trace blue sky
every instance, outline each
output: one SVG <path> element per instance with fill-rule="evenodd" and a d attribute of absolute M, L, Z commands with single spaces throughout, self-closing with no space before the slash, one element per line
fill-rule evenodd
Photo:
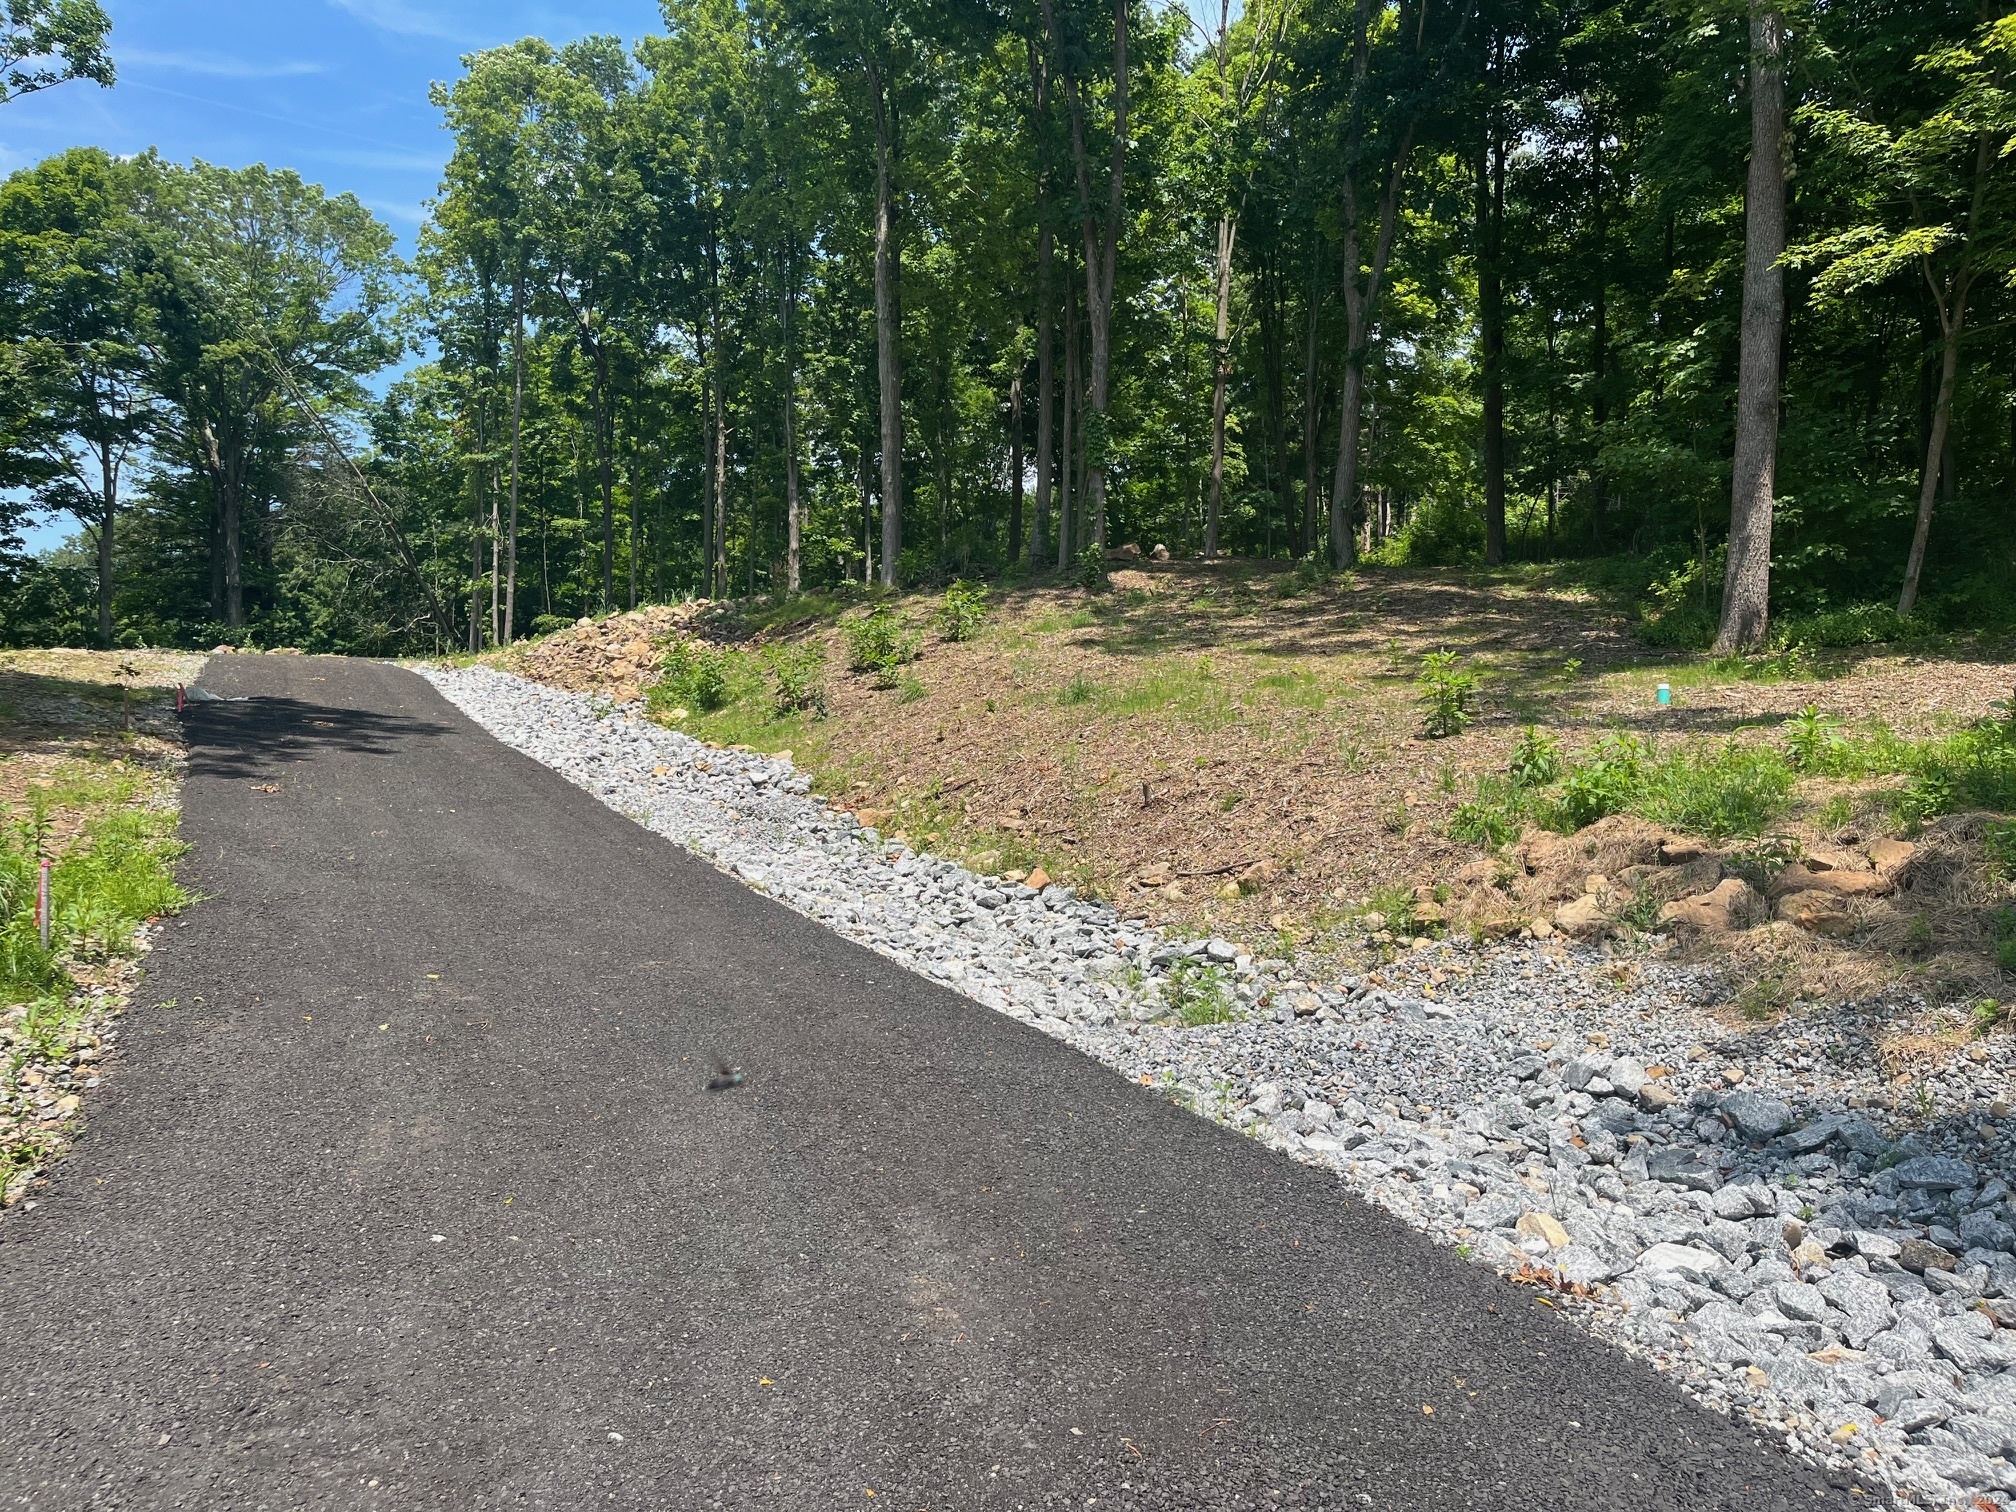
<path fill-rule="evenodd" d="M 397 233 L 409 251 L 448 152 L 447 141 L 427 97 L 430 82 L 455 78 L 463 54 L 534 34 L 559 42 L 600 31 L 633 39 L 661 26 L 656 0 L 572 0 L 567 5 L 524 0 L 100 0 L 113 22 L 111 46 L 120 81 L 110 90 L 73 82 L 0 108 L 0 172 L 10 172 L 75 144 L 93 144 L 121 154 L 155 147 L 174 160 L 200 159 L 236 167 L 256 162 L 291 168 L 331 191 L 352 191 Z M 75 528 L 65 520 L 31 532 L 32 547 L 52 546 Z"/>

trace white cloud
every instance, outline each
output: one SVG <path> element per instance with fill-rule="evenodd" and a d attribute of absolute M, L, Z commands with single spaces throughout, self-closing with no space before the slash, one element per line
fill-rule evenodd
<path fill-rule="evenodd" d="M 469 31 L 460 18 L 443 12 L 454 8 L 428 3 L 424 0 L 330 0 L 340 9 L 379 29 L 405 35 L 439 38 L 461 43 L 470 41 Z"/>
<path fill-rule="evenodd" d="M 118 50 L 118 62 L 212 77 L 243 79 L 291 77 L 326 72 L 324 64 L 307 61 L 265 61 L 237 58 L 212 53 L 159 51 L 128 46 Z"/>

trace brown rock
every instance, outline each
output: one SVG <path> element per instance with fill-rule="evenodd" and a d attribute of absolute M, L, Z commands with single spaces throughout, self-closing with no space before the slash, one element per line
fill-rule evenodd
<path fill-rule="evenodd" d="M 1165 863 L 1154 863 L 1140 871 L 1135 880 L 1138 884 L 1145 887 L 1163 887 L 1172 883 L 1175 879 L 1172 869 Z"/>
<path fill-rule="evenodd" d="M 1867 848 L 1868 858 L 1878 873 L 1887 879 L 1893 880 L 1914 857 L 1918 848 L 1914 843 L 1888 838 L 1874 841 Z"/>
<path fill-rule="evenodd" d="M 1705 842 L 1682 836 L 1666 835 L 1659 838 L 1658 861 L 1665 865 L 1684 865 L 1708 855 L 1709 849 Z"/>
<path fill-rule="evenodd" d="M 1729 878 L 1705 893 L 1679 899 L 1664 906 L 1657 917 L 1660 924 L 1704 934 L 1726 934 L 1746 928 L 1759 911 L 1760 901 L 1746 882 L 1739 878 Z"/>
<path fill-rule="evenodd" d="M 1150 554 L 1151 559 L 1158 562 L 1165 562 L 1170 560 L 1170 553 L 1166 545 L 1157 544 Z"/>
<path fill-rule="evenodd" d="M 1272 858 L 1263 858 L 1242 870 L 1238 875 L 1238 882 L 1242 887 L 1255 888 L 1273 882 L 1282 874 L 1283 868 L 1280 862 Z"/>
<path fill-rule="evenodd" d="M 1130 562 L 1139 560 L 1143 554 L 1139 544 L 1129 542 L 1105 553 L 1108 561 L 1117 561 Z"/>
<path fill-rule="evenodd" d="M 1550 1215 L 1534 1210 L 1528 1210 L 1518 1219 L 1514 1231 L 1522 1238 L 1541 1238 L 1553 1249 L 1563 1248 L 1571 1242 L 1571 1237 L 1562 1225 Z"/>
<path fill-rule="evenodd" d="M 1890 892 L 1893 887 L 1888 879 L 1875 872 L 1840 870 L 1815 871 L 1802 864 L 1796 863 L 1783 869 L 1772 882 L 1770 892 L 1773 899 L 1801 891 L 1819 890 L 1845 897 L 1881 896 Z"/>
<path fill-rule="evenodd" d="M 1446 919 L 1445 909 L 1431 898 L 1424 900 L 1417 900 L 1414 905 L 1411 918 L 1414 926 L 1438 925 L 1444 923 Z"/>
<path fill-rule="evenodd" d="M 1500 863 L 1490 857 L 1482 857 L 1468 863 L 1457 872 L 1454 880 L 1459 885 L 1467 887 L 1492 886 L 1497 881 Z"/>
<path fill-rule="evenodd" d="M 1838 894 L 1814 888 L 1781 896 L 1776 905 L 1776 917 L 1814 934 L 1837 938 L 1852 934 L 1857 924 L 1845 899 Z"/>
<path fill-rule="evenodd" d="M 1586 941 L 1600 939 L 1614 930 L 1614 924 L 1595 897 L 1586 894 L 1560 905 L 1555 911 L 1552 922 L 1556 929 L 1574 938 Z"/>
<path fill-rule="evenodd" d="M 1957 1259 L 1946 1249 L 1925 1239 L 1911 1237 L 1902 1241 L 1898 1263 L 1906 1269 L 1920 1273 L 1934 1269 L 1949 1272 L 1957 1271 Z"/>
<path fill-rule="evenodd" d="M 892 810 L 863 807 L 855 810 L 855 818 L 862 827 L 881 830 L 892 817 Z"/>
<path fill-rule="evenodd" d="M 1052 879 L 1042 867 L 1038 866 L 1029 873 L 1026 879 L 1026 884 L 1033 889 L 1039 891 L 1051 884 Z"/>
<path fill-rule="evenodd" d="M 1680 1099 L 1673 1093 L 1656 1082 L 1648 1081 L 1640 1087 L 1637 1096 L 1639 1106 L 1648 1113 L 1657 1113 L 1670 1109 Z"/>

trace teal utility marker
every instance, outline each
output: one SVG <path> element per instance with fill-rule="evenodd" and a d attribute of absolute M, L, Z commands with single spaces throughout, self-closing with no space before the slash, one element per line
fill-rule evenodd
<path fill-rule="evenodd" d="M 1671 688 L 1669 684 L 1663 681 L 1657 685 L 1655 697 L 1659 707 L 1670 707 L 1672 700 Z"/>

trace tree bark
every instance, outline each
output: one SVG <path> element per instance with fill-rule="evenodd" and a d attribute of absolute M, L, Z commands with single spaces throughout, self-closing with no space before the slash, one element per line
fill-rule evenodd
<path fill-rule="evenodd" d="M 114 573 L 114 532 L 118 501 L 118 465 L 113 458 L 113 449 L 110 443 L 101 441 L 97 448 L 101 483 L 97 542 L 99 639 L 103 649 L 112 649 L 115 637 L 113 615 Z"/>
<path fill-rule="evenodd" d="M 783 402 L 783 437 L 785 464 L 787 544 L 786 567 L 786 593 L 793 596 L 800 592 L 802 561 L 802 528 L 800 494 L 800 474 L 795 421 L 796 376 L 792 329 L 797 295 L 795 257 L 787 257 L 787 287 L 783 316 L 785 371 Z"/>
<path fill-rule="evenodd" d="M 874 105 L 876 141 L 876 219 L 874 281 L 882 454 L 881 584 L 890 588 L 896 587 L 902 546 L 903 429 L 900 342 L 900 251 L 895 224 L 894 145 L 893 105 L 879 68 L 870 63 L 868 70 Z"/>
<path fill-rule="evenodd" d="M 523 282 L 520 276 L 513 281 L 514 315 L 514 377 L 507 540 L 504 639 L 507 644 L 515 640 L 515 617 L 521 466 L 521 448 L 524 381 L 524 340 L 525 336 Z"/>
<path fill-rule="evenodd" d="M 1364 375 L 1369 329 L 1394 240 L 1399 197 L 1418 122 L 1418 110 L 1406 120 L 1389 163 L 1378 203 L 1378 225 L 1369 269 L 1361 270 L 1361 219 L 1355 159 L 1362 139 L 1354 121 L 1343 176 L 1343 287 L 1347 320 L 1347 340 L 1340 411 L 1339 447 L 1329 507 L 1330 545 L 1335 566 L 1348 569 L 1356 559 L 1355 514 L 1358 500 Z M 1352 92 L 1361 93 L 1370 65 L 1371 0 L 1356 0 Z M 1425 7 L 1420 24 L 1425 29 Z"/>
<path fill-rule="evenodd" d="M 1073 152 L 1079 192 L 1087 290 L 1087 317 L 1091 348 L 1082 443 L 1086 472 L 1085 500 L 1080 515 L 1089 512 L 1091 541 L 1106 545 L 1106 471 L 1108 459 L 1107 409 L 1109 396 L 1111 316 L 1124 207 L 1124 170 L 1129 107 L 1128 12 L 1131 0 L 1114 0 L 1113 89 L 1113 139 L 1109 165 L 1104 228 L 1099 225 L 1092 198 L 1083 95 L 1069 69 L 1060 70 L 1071 118 Z M 1042 0 L 1042 13 L 1054 46 L 1061 57 L 1064 45 L 1056 24 L 1052 0 Z"/>
<path fill-rule="evenodd" d="M 1046 560 L 1051 504 L 1055 479 L 1053 422 L 1055 406 L 1055 329 L 1050 291 L 1052 254 L 1051 231 L 1046 224 L 1038 233 L 1038 409 L 1036 425 L 1036 499 L 1028 545 L 1029 568 L 1036 569 Z"/>
<path fill-rule="evenodd" d="M 1230 373 L 1229 311 L 1232 262 L 1237 223 L 1229 213 L 1220 215 L 1217 230 L 1212 417 L 1212 447 L 1209 490 L 1205 528 L 1204 555 L 1214 559 L 1220 552 L 1228 380 Z"/>
<path fill-rule="evenodd" d="M 1781 328 L 1784 316 L 1783 272 L 1780 263 L 1785 247 L 1786 169 L 1784 158 L 1783 17 L 1767 0 L 1753 0 L 1750 17 L 1752 146 L 1746 201 L 1746 250 L 1733 467 L 1731 525 L 1721 617 L 1714 649 L 1724 655 L 1762 645 L 1767 638 L 1776 456 L 1779 429 Z"/>
<path fill-rule="evenodd" d="M 1503 368 L 1504 327 L 1501 270 L 1505 159 L 1505 146 L 1498 124 L 1494 98 L 1486 117 L 1486 139 L 1478 160 L 1477 209 L 1478 278 L 1486 529 L 1485 564 L 1502 565 L 1506 555 L 1506 477 Z M 1502 79 L 1503 35 L 1497 39 L 1496 75 Z"/>
<path fill-rule="evenodd" d="M 1078 452 L 1077 425 L 1080 409 L 1081 373 L 1079 327 L 1074 292 L 1068 290 L 1065 305 L 1065 372 L 1062 425 L 1062 459 L 1058 529 L 1058 567 L 1068 568 L 1080 529 L 1075 517 L 1080 511 L 1076 494 Z"/>
<path fill-rule="evenodd" d="M 1302 438 L 1304 477 L 1299 553 L 1305 556 L 1316 550 L 1316 523 L 1320 510 L 1319 487 L 1319 467 L 1321 384 L 1318 337 L 1321 303 L 1318 296 L 1321 273 L 1321 238 L 1317 237 L 1312 252 L 1307 303 L 1303 380 L 1303 433 Z"/>
<path fill-rule="evenodd" d="M 1023 382 L 1019 370 L 1011 381 L 1009 398 L 1010 427 L 1011 514 L 1007 554 L 1011 561 L 1023 539 L 1024 516 L 1025 512 Z"/>
<path fill-rule="evenodd" d="M 1973 191 L 1959 266 L 1945 292 L 1934 277 L 1930 256 L 1920 259 L 1937 308 L 1942 342 L 1940 377 L 1932 414 L 1918 508 L 1898 606 L 1899 615 L 1912 614 L 1917 601 L 1931 522 L 1943 472 L 1948 474 L 1949 499 L 1951 487 L 1950 423 L 1957 378 L 1957 363 L 1973 273 L 1971 263 L 1988 181 L 1995 159 L 1993 139 L 1984 132 L 1978 135 Z"/>

